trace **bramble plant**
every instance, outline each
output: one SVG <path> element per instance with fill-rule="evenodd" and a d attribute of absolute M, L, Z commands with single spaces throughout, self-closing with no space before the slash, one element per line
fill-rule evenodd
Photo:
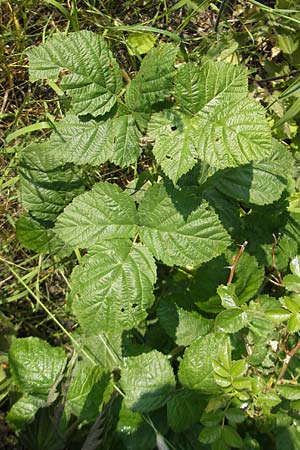
<path fill-rule="evenodd" d="M 160 44 L 145 56 L 135 77 L 125 87 L 119 66 L 102 37 L 86 30 L 67 35 L 59 34 L 28 52 L 31 82 L 45 78 L 54 86 L 57 81 L 68 97 L 61 99 L 67 111 L 65 117 L 56 123 L 48 141 L 31 145 L 23 151 L 19 164 L 21 204 L 28 211 L 17 221 L 17 234 L 22 245 L 38 253 L 50 253 L 61 266 L 74 251 L 78 260 L 70 279 L 72 310 L 79 325 L 70 337 L 74 353 L 68 359 L 64 350 L 35 337 L 13 339 L 9 353 L 9 365 L 18 396 L 8 415 L 11 424 L 24 433 L 31 449 L 63 449 L 71 442 L 74 429 L 78 428 L 77 443 L 71 448 L 94 449 L 232 449 L 298 448 L 300 416 L 299 360 L 297 354 L 300 325 L 300 271 L 299 267 L 300 215 L 293 210 L 290 200 L 295 192 L 293 155 L 287 145 L 273 139 L 263 106 L 248 94 L 247 70 L 243 67 L 212 60 L 186 62 L 177 46 L 169 43 Z M 128 181 L 110 179 L 104 170 L 99 182 L 98 167 L 108 162 L 129 170 Z"/>

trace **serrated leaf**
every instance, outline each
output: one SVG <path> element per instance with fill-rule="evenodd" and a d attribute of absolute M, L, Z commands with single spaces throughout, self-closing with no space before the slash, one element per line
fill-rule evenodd
<path fill-rule="evenodd" d="M 287 331 L 290 333 L 292 333 L 300 330 L 300 313 L 292 313 L 289 318 L 288 320 L 287 327 Z"/>
<path fill-rule="evenodd" d="M 230 333 L 234 333 L 238 331 L 244 327 L 247 323 L 247 316 L 246 312 L 239 308 L 233 308 L 225 310 L 219 313 L 215 320 L 215 326 L 217 331 L 221 332 Z"/>
<path fill-rule="evenodd" d="M 7 416 L 8 421 L 15 427 L 18 429 L 23 428 L 25 425 L 33 420 L 38 410 L 45 405 L 46 399 L 42 397 L 35 395 L 25 394 L 16 402 L 14 404 L 8 413 Z"/>
<path fill-rule="evenodd" d="M 121 190 L 117 185 L 104 182 L 98 182 L 90 191 L 76 197 L 73 201 L 64 211 L 59 217 L 56 223 L 56 231 L 59 237 L 73 247 L 86 248 L 90 248 L 96 243 L 104 239 L 130 238 L 134 236 L 136 228 L 135 224 L 136 220 L 136 211 L 134 202 L 130 197 L 127 192 Z"/>
<path fill-rule="evenodd" d="M 124 363 L 121 373 L 121 378 L 120 382 L 122 387 L 125 392 L 125 402 L 128 407 L 134 411 L 143 412 L 148 412 L 162 407 L 168 400 L 170 393 L 175 389 L 175 378 L 171 366 L 167 357 L 158 351 L 154 350 L 150 352 L 135 357 L 125 358 Z"/>
<path fill-rule="evenodd" d="M 211 333 L 199 339 L 190 345 L 190 347 L 186 349 L 184 356 L 180 364 L 178 375 L 180 383 L 188 389 L 198 390 L 204 393 L 216 392 L 218 389 L 214 379 L 212 361 L 213 358 L 217 359 L 219 354 L 227 343 L 228 337 L 224 334 L 219 333 L 217 334 Z"/>
<path fill-rule="evenodd" d="M 213 210 L 209 208 L 207 202 L 199 200 L 191 195 L 188 203 L 183 192 L 179 192 L 171 189 L 171 197 L 162 183 L 154 185 L 147 191 L 140 204 L 139 213 L 139 233 L 143 242 L 151 251 L 155 257 L 168 265 L 188 265 L 198 265 L 211 259 L 220 254 L 230 243 L 229 237 Z"/>
<path fill-rule="evenodd" d="M 46 43 L 26 51 L 29 58 L 29 70 L 31 82 L 44 78 L 52 80 L 56 80 L 62 71 L 67 71 L 67 74 L 63 76 L 62 89 L 65 89 L 72 98 L 73 107 L 76 114 L 91 114 L 98 115 L 106 113 L 113 107 L 117 100 L 117 96 L 122 87 L 122 81 L 120 71 L 117 62 L 113 57 L 101 35 L 85 30 L 67 35 L 59 34 L 49 39 Z"/>
<path fill-rule="evenodd" d="M 61 160 L 69 162 L 73 162 L 77 164 L 90 164 L 96 166 L 109 160 L 114 163 L 123 167 L 129 166 L 130 164 L 135 163 L 141 151 L 139 144 L 141 134 L 135 125 L 132 116 L 128 114 L 124 114 L 117 117 L 108 117 L 96 120 L 92 119 L 88 120 L 79 117 L 72 113 L 68 113 L 62 121 L 58 122 L 55 132 L 52 134 L 49 143 L 50 148 L 57 151 L 61 150 Z"/>
<path fill-rule="evenodd" d="M 83 259 L 81 264 L 75 268 L 72 274 L 72 286 L 73 292 L 76 296 L 73 305 L 74 311 L 80 323 L 86 334 L 90 334 L 102 332 L 114 332 L 135 327 L 142 320 L 147 316 L 147 310 L 154 302 L 153 287 L 156 280 L 156 266 L 153 258 L 147 248 L 129 241 L 117 239 L 113 241 L 107 241 L 94 247 L 92 251 Z"/>
<path fill-rule="evenodd" d="M 192 391 L 183 390 L 174 393 L 170 399 L 167 404 L 167 411 L 168 423 L 172 429 L 176 432 L 181 432 L 187 429 L 195 423 L 198 422 L 205 406 L 204 398 Z"/>
<path fill-rule="evenodd" d="M 177 52 L 177 48 L 171 44 L 163 44 L 158 47 L 153 49 L 147 54 L 143 60 L 139 71 L 135 78 L 130 83 L 127 89 L 126 96 L 126 103 L 131 111 L 140 112 L 150 111 L 151 105 L 163 100 L 170 95 L 171 85 L 174 72 L 174 68 Z"/>
<path fill-rule="evenodd" d="M 9 351 L 9 363 L 14 382 L 23 393 L 28 393 L 40 395 L 47 395 L 61 374 L 66 362 L 65 352 L 62 348 L 52 347 L 46 342 L 38 338 L 32 337 L 20 338 L 13 341 Z"/>
<path fill-rule="evenodd" d="M 292 157 L 284 147 L 283 145 L 274 142 L 274 148 L 271 155 L 263 160 L 232 169 L 227 169 L 222 172 L 217 173 L 216 182 L 217 189 L 226 195 L 246 205 L 253 204 L 259 205 L 270 204 L 279 199 L 283 191 L 287 185 L 287 176 L 291 173 L 293 165 L 293 161 Z"/>
<path fill-rule="evenodd" d="M 109 383 L 111 377 L 109 373 L 104 371 L 102 367 L 98 366 L 88 366 L 79 362 L 78 362 L 72 374 L 72 377 L 67 391 L 65 408 L 81 420 L 94 421 L 99 413 L 99 409 L 104 401 L 109 399 L 109 392 L 112 393 L 113 385 Z"/>
<path fill-rule="evenodd" d="M 277 392 L 284 398 L 292 401 L 299 400 L 300 400 L 300 386 L 296 384 L 283 384 L 281 385 L 277 385 Z"/>
<path fill-rule="evenodd" d="M 68 255 L 71 253 L 72 249 L 61 240 L 58 237 L 53 231 L 54 224 L 51 222 L 40 221 L 33 218 L 28 214 L 24 214 L 16 221 L 16 234 L 19 241 L 23 245 L 28 249 L 32 250 L 38 253 L 46 253 L 64 255 Z"/>
<path fill-rule="evenodd" d="M 235 99 L 239 99 L 245 97 L 248 93 L 248 86 L 247 73 L 243 67 L 231 65 L 221 62 L 216 63 L 212 62 L 207 62 L 200 70 L 194 63 L 189 63 L 182 65 L 178 71 L 175 81 L 175 95 L 178 104 L 193 114 L 198 112 L 204 107 L 208 111 L 223 101 L 228 98 Z"/>
<path fill-rule="evenodd" d="M 156 39 L 153 33 L 145 32 L 132 32 L 134 33 L 130 33 L 126 41 L 126 43 L 128 47 L 128 51 L 131 56 L 141 55 L 149 52 L 153 47 L 155 43 Z"/>
<path fill-rule="evenodd" d="M 283 283 L 286 289 L 289 291 L 300 293 L 300 278 L 298 275 L 288 274 L 290 275 L 286 275 L 283 279 Z"/>
<path fill-rule="evenodd" d="M 214 322 L 210 319 L 205 318 L 195 311 L 187 311 L 179 307 L 171 301 L 163 300 L 160 304 L 158 310 L 158 315 L 160 323 L 167 333 L 175 340 L 177 344 L 186 346 L 191 344 L 196 339 L 207 334 L 211 331 Z"/>
<path fill-rule="evenodd" d="M 72 164 L 64 164 L 60 161 L 59 156 L 50 151 L 47 143 L 43 144 L 34 144 L 27 147 L 23 153 L 19 164 L 20 186 L 20 199 L 23 207 L 30 211 L 31 215 L 38 219 L 50 221 L 54 221 L 68 203 L 84 189 L 83 182 Z"/>
<path fill-rule="evenodd" d="M 244 70 L 221 62 L 217 63 L 210 62 L 201 69 L 191 63 L 180 68 L 175 79 L 175 87 L 176 107 L 154 115 L 151 121 L 148 132 L 155 140 L 153 151 L 165 173 L 169 177 L 175 182 L 196 164 L 198 159 L 207 163 L 217 169 L 223 169 L 227 167 L 234 167 L 264 158 L 271 152 L 271 132 L 265 117 L 264 109 L 255 101 L 247 96 L 247 78 Z"/>
<path fill-rule="evenodd" d="M 202 429 L 199 435 L 199 441 L 202 443 L 207 444 L 211 444 L 215 442 L 220 438 L 221 434 L 221 428 L 219 424 L 218 426 L 214 426 L 206 427 Z"/>

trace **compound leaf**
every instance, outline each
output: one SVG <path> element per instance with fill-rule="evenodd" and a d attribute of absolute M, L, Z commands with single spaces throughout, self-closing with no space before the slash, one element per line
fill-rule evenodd
<path fill-rule="evenodd" d="M 56 230 L 59 237 L 73 247 L 88 248 L 92 247 L 95 243 L 104 239 L 128 238 L 134 236 L 136 227 L 135 222 L 136 211 L 134 202 L 130 197 L 127 192 L 121 190 L 117 185 L 105 182 L 101 182 L 94 185 L 92 189 L 77 197 L 64 211 L 59 217 L 56 223 Z"/>
<path fill-rule="evenodd" d="M 230 243 L 230 238 L 220 222 L 215 212 L 209 208 L 207 202 L 199 200 L 191 194 L 187 203 L 185 194 L 171 189 L 171 196 L 164 185 L 160 183 L 152 186 L 146 193 L 140 204 L 139 213 L 139 232 L 142 240 L 156 258 L 168 265 L 198 265 L 219 255 Z"/>
<path fill-rule="evenodd" d="M 170 394 L 175 388 L 175 378 L 167 356 L 155 350 L 133 357 L 124 358 L 124 367 L 122 368 L 120 384 L 125 392 L 125 404 L 134 411 L 143 412 L 148 412 L 162 407 L 168 400 Z"/>
<path fill-rule="evenodd" d="M 100 243 L 83 259 L 81 264 L 74 269 L 72 276 L 72 285 L 73 291 L 76 296 L 73 307 L 78 319 L 86 334 L 98 333 L 102 331 L 107 332 L 113 332 L 123 329 L 129 329 L 134 327 L 147 316 L 147 310 L 152 304 L 154 300 L 153 291 L 153 286 L 156 280 L 156 268 L 154 260 L 148 249 L 138 244 L 132 244 L 129 240 L 117 240 Z"/>
<path fill-rule="evenodd" d="M 83 30 L 66 36 L 62 34 L 57 35 L 48 40 L 46 43 L 26 51 L 29 58 L 29 70 L 31 82 L 44 78 L 52 80 L 56 80 L 62 71 L 68 71 L 63 77 L 62 87 L 72 98 L 74 110 L 76 114 L 87 114 L 102 115 L 111 110 L 116 102 L 118 94 L 122 87 L 122 81 L 120 71 L 117 63 L 109 50 L 105 41 L 101 36 L 86 30 Z"/>

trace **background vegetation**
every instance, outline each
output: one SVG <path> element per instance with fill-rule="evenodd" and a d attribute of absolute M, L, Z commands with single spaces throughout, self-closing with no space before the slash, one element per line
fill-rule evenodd
<path fill-rule="evenodd" d="M 267 109 L 274 136 L 289 144 L 296 160 L 300 160 L 299 148 L 300 138 L 300 8 L 297 0 L 272 0 L 259 2 L 238 0 L 226 1 L 172 1 L 130 0 L 121 2 L 112 0 L 94 1 L 20 0 L 16 1 L 0 0 L 0 98 L 0 137 L 2 149 L 0 157 L 0 180 L 1 192 L 0 215 L 0 387 L 0 449 L 22 448 L 26 439 L 20 440 L 6 422 L 6 415 L 12 400 L 9 394 L 11 387 L 7 353 L 13 336 L 23 337 L 32 336 L 43 338 L 52 345 L 64 347 L 68 351 L 71 343 L 55 321 L 55 317 L 70 333 L 76 326 L 69 307 L 68 279 L 76 258 L 74 254 L 65 265 L 46 255 L 38 255 L 19 244 L 15 231 L 17 219 L 23 211 L 18 200 L 18 177 L 17 166 L 22 150 L 29 144 L 50 134 L 54 120 L 61 118 L 63 105 L 59 86 L 41 81 L 33 84 L 28 82 L 28 65 L 25 49 L 45 41 L 58 31 L 67 32 L 88 29 L 104 35 L 122 67 L 124 80 L 132 78 L 138 69 L 143 56 L 155 44 L 162 42 L 175 42 L 179 44 L 182 59 L 195 61 L 218 60 L 247 66 L 250 74 L 249 90 Z M 117 180 L 121 187 L 133 179 L 135 168 L 121 169 L 108 162 L 87 175 L 93 180 Z M 300 197 L 298 193 L 297 165 L 294 177 L 296 188 L 289 205 L 293 212 L 300 213 Z M 139 170 L 146 169 L 151 163 L 146 155 L 139 163 Z M 269 287 L 270 293 L 280 280 L 274 278 Z"/>

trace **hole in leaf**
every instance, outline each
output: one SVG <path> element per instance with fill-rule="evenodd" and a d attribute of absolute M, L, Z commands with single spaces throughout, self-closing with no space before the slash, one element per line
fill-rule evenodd
<path fill-rule="evenodd" d="M 171 130 L 173 131 L 176 131 L 177 129 L 177 127 L 175 126 L 171 126 Z"/>
<path fill-rule="evenodd" d="M 169 155 L 166 155 L 166 159 L 171 159 L 173 158 Z"/>

